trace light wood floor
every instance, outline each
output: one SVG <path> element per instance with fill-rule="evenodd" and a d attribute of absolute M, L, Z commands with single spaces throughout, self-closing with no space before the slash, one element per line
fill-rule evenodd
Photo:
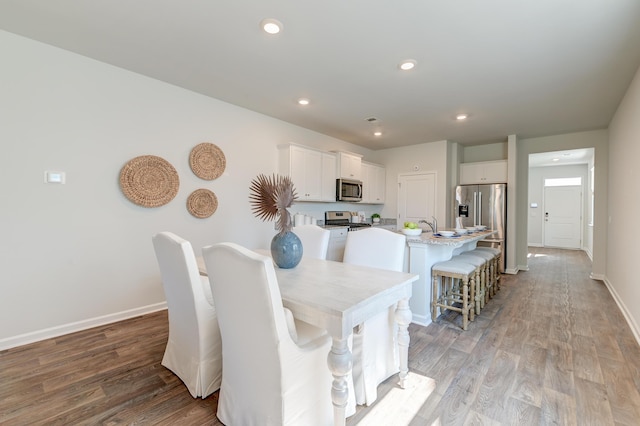
<path fill-rule="evenodd" d="M 530 271 L 513 276 L 503 275 L 503 287 L 465 332 L 454 324 L 458 317 L 442 318 L 428 327 L 411 326 L 410 371 L 414 377 L 430 381 L 434 385 L 431 392 L 414 391 L 410 398 L 402 396 L 402 407 L 417 407 L 411 414 L 411 425 L 515 425 L 640 425 L 640 349 L 622 315 L 602 282 L 589 280 L 590 262 L 583 252 L 531 248 Z M 0 425 L 120 425 L 124 424 L 183 425 L 219 424 L 215 416 L 217 393 L 205 399 L 193 399 L 178 378 L 160 365 L 168 330 L 166 312 L 161 312 L 0 352 Z M 409 395 L 408 390 L 397 391 L 393 378 L 380 386 L 377 404 L 361 409 L 346 424 L 383 424 L 376 421 L 392 394 Z"/>

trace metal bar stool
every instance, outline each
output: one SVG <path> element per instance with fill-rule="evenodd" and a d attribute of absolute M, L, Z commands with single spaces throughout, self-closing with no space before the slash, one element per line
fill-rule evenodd
<path fill-rule="evenodd" d="M 475 302 L 475 314 L 479 315 L 482 308 L 484 308 L 485 302 L 486 280 L 488 273 L 488 263 L 485 258 L 464 252 L 459 255 L 455 256 L 450 260 L 454 261 L 468 263 L 476 267 L 475 276 L 475 295 L 473 299 Z"/>
<path fill-rule="evenodd" d="M 432 290 L 432 307 L 431 311 L 432 321 L 435 321 L 437 317 L 437 309 L 440 308 L 440 312 L 444 313 L 445 309 L 461 313 L 462 317 L 462 329 L 467 330 L 468 321 L 473 321 L 475 312 L 473 300 L 475 297 L 475 279 L 476 267 L 471 264 L 450 260 L 437 263 L 432 267 L 432 275 L 433 279 Z"/>

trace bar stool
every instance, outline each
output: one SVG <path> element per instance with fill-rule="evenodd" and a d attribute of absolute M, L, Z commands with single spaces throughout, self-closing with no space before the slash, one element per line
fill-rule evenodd
<path fill-rule="evenodd" d="M 476 267 L 475 276 L 475 295 L 473 299 L 475 302 L 475 314 L 479 315 L 482 308 L 484 308 L 485 300 L 486 278 L 488 274 L 488 263 L 485 258 L 464 252 L 455 256 L 450 260 L 454 261 L 467 263 Z"/>
<path fill-rule="evenodd" d="M 463 253 L 466 254 L 484 258 L 488 264 L 486 276 L 485 295 L 485 303 L 488 303 L 489 299 L 495 295 L 495 286 L 496 280 L 495 269 L 495 255 L 488 251 L 484 250 L 480 250 L 475 249 Z"/>
<path fill-rule="evenodd" d="M 493 269 L 496 286 L 495 290 L 497 291 L 500 290 L 500 281 L 501 279 L 500 268 L 502 264 L 502 250 L 492 247 L 477 246 L 475 250 L 480 250 L 487 251 L 491 253 L 495 256 L 494 263 L 494 269 Z"/>
<path fill-rule="evenodd" d="M 436 320 L 438 306 L 442 315 L 446 309 L 461 313 L 462 317 L 462 329 L 467 330 L 468 321 L 474 321 L 474 303 L 469 303 L 475 299 L 475 281 L 474 277 L 476 269 L 474 265 L 466 263 L 450 260 L 437 263 L 432 267 L 432 275 L 433 279 L 432 290 L 432 307 L 431 311 L 432 321 Z"/>

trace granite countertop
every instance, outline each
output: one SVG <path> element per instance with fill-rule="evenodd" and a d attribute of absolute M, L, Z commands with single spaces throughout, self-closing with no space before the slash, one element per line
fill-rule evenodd
<path fill-rule="evenodd" d="M 479 231 L 469 234 L 453 237 L 441 237 L 435 236 L 430 232 L 424 232 L 420 235 L 416 236 L 406 236 L 407 240 L 407 243 L 412 244 L 444 245 L 451 246 L 460 246 L 465 243 L 480 240 L 497 232 L 498 231 L 485 230 L 487 231 Z"/>
<path fill-rule="evenodd" d="M 371 218 L 369 218 L 363 222 L 372 226 L 372 227 L 385 226 L 396 226 L 396 219 L 392 218 L 382 218 L 381 221 L 376 223 L 372 222 Z M 327 229 L 336 228 L 349 227 L 349 224 L 339 225 L 326 225 L 322 220 L 322 224 L 318 224 L 323 228 Z"/>
<path fill-rule="evenodd" d="M 397 224 L 395 220 L 384 220 L 386 221 L 375 222 L 367 221 L 367 223 L 369 223 L 373 226 L 396 226 L 396 224 Z"/>
<path fill-rule="evenodd" d="M 349 225 L 345 225 L 347 224 L 343 225 L 321 225 L 322 228 L 327 229 L 345 228 L 349 228 Z"/>

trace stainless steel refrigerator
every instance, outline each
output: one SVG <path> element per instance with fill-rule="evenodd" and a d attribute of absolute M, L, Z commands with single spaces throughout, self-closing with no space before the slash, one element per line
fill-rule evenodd
<path fill-rule="evenodd" d="M 454 225 L 465 227 L 480 225 L 484 225 L 497 232 L 489 237 L 478 242 L 478 246 L 488 246 L 498 248 L 502 251 L 502 264 L 499 271 L 504 273 L 506 262 L 506 223 L 507 219 L 506 212 L 507 205 L 506 200 L 506 184 L 483 184 L 481 185 L 461 185 L 456 187 L 454 206 Z"/>

